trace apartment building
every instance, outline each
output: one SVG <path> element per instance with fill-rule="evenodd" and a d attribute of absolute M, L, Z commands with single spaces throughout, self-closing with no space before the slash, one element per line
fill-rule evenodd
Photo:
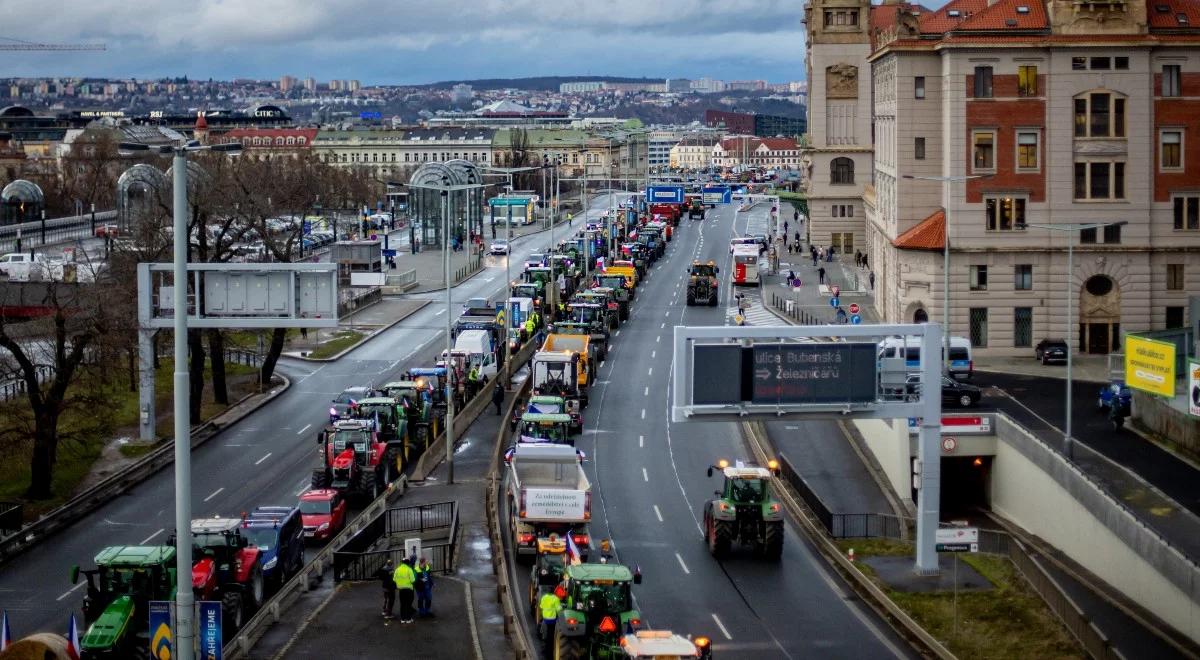
<path fill-rule="evenodd" d="M 711 167 L 711 163 L 713 149 L 719 142 L 717 137 L 697 136 L 683 139 L 670 149 L 669 164 L 672 169 L 694 170 L 702 170 Z"/>
<path fill-rule="evenodd" d="M 760 138 L 744 136 L 725 138 L 713 146 L 711 161 L 714 167 L 730 168 L 744 166 L 777 169 L 794 169 L 800 166 L 800 149 L 795 140 L 788 138 Z"/>
<path fill-rule="evenodd" d="M 378 175 L 395 177 L 412 171 L 424 162 L 443 162 L 462 159 L 484 166 L 492 161 L 492 147 L 495 129 L 483 128 L 437 128 L 433 129 L 318 131 L 312 146 L 313 151 L 325 162 L 346 166 L 363 166 L 373 168 Z"/>
<path fill-rule="evenodd" d="M 1186 326 L 1187 292 L 1200 291 L 1200 8 L 1194 0 L 954 0 L 936 12 L 903 3 L 876 6 L 870 16 L 872 48 L 869 60 L 874 131 L 873 182 L 864 192 L 867 250 L 876 279 L 873 295 L 885 322 L 943 321 L 943 251 L 949 239 L 950 330 L 969 339 L 979 354 L 1027 356 L 1040 339 L 1066 337 L 1078 351 L 1101 354 L 1121 350 L 1121 332 Z M 1068 270 L 1068 243 L 1074 246 L 1073 267 Z M 1068 317 L 1068 291 L 1074 296 Z"/>

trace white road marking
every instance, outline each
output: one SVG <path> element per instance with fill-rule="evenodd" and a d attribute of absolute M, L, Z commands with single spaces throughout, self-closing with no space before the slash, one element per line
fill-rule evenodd
<path fill-rule="evenodd" d="M 296 496 L 298 497 L 309 490 L 308 486 L 307 485 L 296 492 Z"/>
<path fill-rule="evenodd" d="M 659 337 L 656 337 L 656 343 L 660 343 L 661 339 L 661 336 L 657 336 Z"/>
<path fill-rule="evenodd" d="M 224 487 L 219 488 L 203 500 L 204 502 L 208 502 L 224 490 Z"/>
<path fill-rule="evenodd" d="M 653 508 L 657 518 L 660 523 L 664 521 L 663 517 L 659 508 L 657 505 L 653 505 Z"/>
<path fill-rule="evenodd" d="M 656 356 L 656 350 L 652 351 L 652 358 L 653 360 Z"/>
<path fill-rule="evenodd" d="M 644 436 L 640 435 L 639 436 L 639 447 L 643 447 L 644 445 Z"/>
<path fill-rule="evenodd" d="M 732 640 L 732 637 L 727 629 L 720 620 L 715 613 L 711 614 L 713 620 L 727 640 Z"/>
<path fill-rule="evenodd" d="M 57 598 L 56 601 L 60 601 L 64 599 L 77 590 L 86 584 L 86 582 L 80 582 Z"/>
<path fill-rule="evenodd" d="M 301 435 L 305 433 L 312 425 L 311 423 L 304 427 L 299 431 L 298 431 L 297 435 Z"/>
<path fill-rule="evenodd" d="M 641 411 L 641 418 L 644 419 L 645 419 L 645 411 L 644 407 Z"/>
<path fill-rule="evenodd" d="M 440 309 L 434 314 L 436 315 L 440 315 L 445 313 L 447 309 L 443 308 L 441 309 Z"/>
<path fill-rule="evenodd" d="M 690 571 L 686 565 L 680 554 L 676 551 L 675 555 L 681 567 L 685 574 L 690 574 Z"/>
<path fill-rule="evenodd" d="M 642 468 L 642 469 L 644 480 L 644 481 L 648 482 L 649 481 L 648 477 L 648 473 L 645 467 Z"/>
<path fill-rule="evenodd" d="M 150 541 L 166 530 L 161 528 L 140 542 L 139 545 L 146 545 Z"/>
<path fill-rule="evenodd" d="M 665 327 L 665 321 L 664 323 L 660 324 L 660 329 L 664 329 Z"/>
<path fill-rule="evenodd" d="M 644 396 L 648 396 L 648 387 L 647 385 L 644 389 Z"/>
<path fill-rule="evenodd" d="M 648 376 L 651 376 L 653 372 L 653 367 L 652 367 L 648 369 Z"/>
<path fill-rule="evenodd" d="M 669 311 L 665 313 L 665 316 L 669 317 L 670 313 Z"/>
<path fill-rule="evenodd" d="M 621 331 L 622 330 L 618 330 L 615 332 L 615 336 L 619 336 Z"/>
<path fill-rule="evenodd" d="M 260 464 L 266 460 L 271 456 L 273 452 L 269 452 L 261 458 L 257 461 L 256 460 L 255 465 L 259 465 Z"/>

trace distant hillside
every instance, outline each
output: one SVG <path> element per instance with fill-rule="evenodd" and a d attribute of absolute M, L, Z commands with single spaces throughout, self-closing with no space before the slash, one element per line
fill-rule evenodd
<path fill-rule="evenodd" d="M 467 84 L 476 89 L 498 89 L 511 88 L 534 91 L 557 91 L 561 83 L 598 81 L 605 82 L 640 83 L 661 84 L 665 79 L 651 78 L 634 78 L 607 76 L 543 76 L 539 77 L 441 81 L 422 86 L 434 89 L 448 89 L 457 84 Z"/>

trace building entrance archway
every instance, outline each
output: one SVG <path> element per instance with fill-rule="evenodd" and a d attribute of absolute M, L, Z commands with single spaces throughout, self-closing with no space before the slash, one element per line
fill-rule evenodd
<path fill-rule="evenodd" d="M 1079 338 L 1078 351 L 1082 353 L 1106 354 L 1120 349 L 1120 287 L 1110 276 L 1099 274 L 1094 275 L 1084 282 L 1080 295 L 1079 312 Z"/>

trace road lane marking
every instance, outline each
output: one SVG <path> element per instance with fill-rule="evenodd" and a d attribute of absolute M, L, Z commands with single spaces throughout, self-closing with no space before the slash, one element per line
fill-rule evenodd
<path fill-rule="evenodd" d="M 650 367 L 648 371 L 648 376 L 651 376 L 653 372 L 653 367 Z"/>
<path fill-rule="evenodd" d="M 664 521 L 663 517 L 659 508 L 657 505 L 652 505 L 657 518 L 660 523 Z"/>
<path fill-rule="evenodd" d="M 80 582 L 57 598 L 56 601 L 60 601 L 64 599 L 77 590 L 86 584 L 86 582 Z"/>
<path fill-rule="evenodd" d="M 644 445 L 644 437 L 643 435 L 639 435 L 639 447 L 643 447 Z"/>
<path fill-rule="evenodd" d="M 434 315 L 440 315 L 445 313 L 447 309 L 443 308 L 434 313 L 436 314 Z"/>
<path fill-rule="evenodd" d="M 661 339 L 661 335 L 656 337 L 656 343 L 660 343 Z"/>
<path fill-rule="evenodd" d="M 255 465 L 259 465 L 272 455 L 273 452 L 269 452 L 257 461 L 256 460 Z"/>
<path fill-rule="evenodd" d="M 664 314 L 666 315 L 664 316 L 669 317 L 670 313 L 669 311 Z"/>
<path fill-rule="evenodd" d="M 652 351 L 652 358 L 653 360 L 656 356 L 656 350 Z"/>
<path fill-rule="evenodd" d="M 311 423 L 310 423 L 298 431 L 297 435 L 301 435 L 305 433 L 312 425 Z"/>
<path fill-rule="evenodd" d="M 665 321 L 664 323 L 660 324 L 660 329 L 664 329 L 665 327 Z"/>
<path fill-rule="evenodd" d="M 296 496 L 298 497 L 309 490 L 308 486 L 307 485 L 296 492 Z"/>
<path fill-rule="evenodd" d="M 641 411 L 641 418 L 644 419 L 645 419 L 645 411 L 644 407 Z"/>
<path fill-rule="evenodd" d="M 648 391 L 649 389 L 647 385 L 644 389 L 644 396 L 648 396 Z"/>
<path fill-rule="evenodd" d="M 203 502 L 208 502 L 224 490 L 224 487 L 219 488 L 203 500 Z"/>
<path fill-rule="evenodd" d="M 622 330 L 618 330 L 615 332 L 615 336 L 619 336 L 621 331 Z"/>
<path fill-rule="evenodd" d="M 717 616 L 716 613 L 712 613 L 711 616 L 715 623 L 727 640 L 732 640 L 732 636 Z"/>
<path fill-rule="evenodd" d="M 685 574 L 690 574 L 690 571 L 684 561 L 680 554 L 676 551 L 675 555 L 681 567 Z"/>
<path fill-rule="evenodd" d="M 645 467 L 642 468 L 642 469 L 644 480 L 644 481 L 648 482 L 649 481 L 648 477 L 648 473 Z"/>
<path fill-rule="evenodd" d="M 140 542 L 139 545 L 145 545 L 160 534 L 166 530 L 161 528 Z"/>

